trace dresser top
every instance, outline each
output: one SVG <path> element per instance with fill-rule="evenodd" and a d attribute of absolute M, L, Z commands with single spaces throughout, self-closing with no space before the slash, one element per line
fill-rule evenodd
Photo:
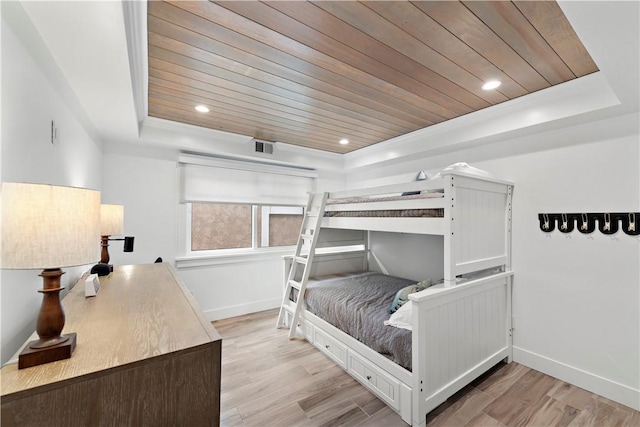
<path fill-rule="evenodd" d="M 21 370 L 17 370 L 17 363 L 5 366 L 1 371 L 1 396 L 37 387 L 50 385 L 88 375 L 98 375 L 106 369 L 126 367 L 127 365 L 220 340 L 220 336 L 206 318 L 190 293 L 168 263 L 159 263 L 116 267 L 111 274 L 100 278 L 101 287 L 96 297 L 84 298 L 84 282 L 80 281 L 63 299 L 66 321 L 63 333 L 77 332 L 77 346 L 71 358 Z"/>

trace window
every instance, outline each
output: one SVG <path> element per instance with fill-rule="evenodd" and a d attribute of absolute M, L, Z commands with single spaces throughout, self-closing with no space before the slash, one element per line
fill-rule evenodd
<path fill-rule="evenodd" d="M 303 217 L 303 207 L 292 207 L 260 206 L 258 210 L 258 247 L 265 247 L 288 246 L 297 244 L 297 241 L 302 223 Z"/>
<path fill-rule="evenodd" d="M 183 153 L 179 155 L 178 168 L 180 188 L 180 203 L 184 210 L 185 227 L 179 227 L 186 232 L 179 236 L 187 255 L 191 252 L 201 252 L 214 250 L 238 252 L 267 248 L 296 245 L 303 217 L 303 206 L 307 201 L 309 192 L 315 191 L 317 173 L 309 169 L 248 161 L 241 161 Z"/>
<path fill-rule="evenodd" d="M 222 249 L 259 248 L 296 245 L 303 217 L 303 207 L 290 207 L 237 204 L 203 203 L 191 203 L 191 251 L 216 250 Z"/>
<path fill-rule="evenodd" d="M 191 251 L 222 249 L 247 248 L 252 248 L 252 205 L 245 205 L 202 203 L 193 203 L 191 218 Z"/>

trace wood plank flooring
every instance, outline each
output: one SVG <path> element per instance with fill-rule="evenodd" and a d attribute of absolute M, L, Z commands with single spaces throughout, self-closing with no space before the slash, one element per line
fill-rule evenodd
<path fill-rule="evenodd" d="M 221 426 L 360 426 L 383 427 L 406 426 L 399 416 L 334 363 L 304 340 L 288 340 L 288 330 L 275 328 L 277 309 L 213 322 L 214 326 L 223 337 L 221 401 Z M 427 426 L 551 426 L 640 427 L 640 413 L 629 408 L 518 364 L 512 363 L 498 365 L 427 415 Z"/>

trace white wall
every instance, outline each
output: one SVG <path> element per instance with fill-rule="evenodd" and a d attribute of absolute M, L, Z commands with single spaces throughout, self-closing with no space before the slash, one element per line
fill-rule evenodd
<path fill-rule="evenodd" d="M 612 390 L 599 393 L 638 408 L 640 381 L 640 344 L 638 333 L 640 322 L 640 277 L 637 270 L 640 260 L 640 239 L 619 232 L 612 237 L 597 233 L 585 235 L 576 232 L 566 235 L 557 232 L 546 234 L 537 229 L 537 212 L 616 212 L 639 211 L 638 190 L 638 135 L 627 138 L 505 159 L 514 169 L 513 174 L 518 197 L 514 199 L 514 269 L 516 273 L 514 296 L 514 311 L 516 318 L 515 358 L 532 367 L 566 378 L 574 384 Z M 524 171 L 530 164 L 545 164 L 541 177 Z M 621 384 L 619 391 L 614 383 Z"/>
<path fill-rule="evenodd" d="M 74 112 L 78 105 L 69 105 L 70 93 L 64 93 L 66 83 L 55 79 L 55 63 L 48 55 L 41 40 L 19 5 L 15 4 L 10 7 L 3 1 L 2 8 L 2 116 L 1 181 L 44 183 L 100 189 L 102 157 L 99 141 L 94 140 L 86 130 L 87 124 L 78 119 Z M 1 302 L 1 359 L 3 363 L 13 355 L 35 329 L 35 321 L 42 299 L 37 290 L 42 288 L 42 281 L 37 270 L 2 270 L 0 290 Z M 61 280 L 64 287 L 75 283 L 87 267 L 63 268 L 66 273 Z M 59 130 L 59 141 L 55 146 L 50 143 L 50 121 L 54 119 Z M 48 71 L 43 71 L 44 64 Z"/>
<path fill-rule="evenodd" d="M 238 260 L 229 259 L 223 262 L 199 267 L 185 267 L 178 270 L 180 277 L 202 307 L 208 319 L 213 320 L 227 318 L 277 307 L 281 304 L 284 277 L 282 255 L 277 256 L 242 259 Z"/>
<path fill-rule="evenodd" d="M 177 242 L 177 211 L 178 207 L 177 188 L 177 152 L 169 150 L 144 150 L 144 157 L 138 150 L 128 150 L 124 153 L 113 151 L 112 144 L 105 147 L 103 161 L 103 178 L 102 199 L 104 203 L 120 204 L 124 206 L 124 235 L 135 237 L 133 253 L 123 253 L 123 242 L 119 241 L 110 242 L 109 251 L 111 264 L 118 265 L 153 263 L 158 256 L 171 263 L 175 262 Z"/>
<path fill-rule="evenodd" d="M 434 172 L 451 163 L 464 161 L 515 183 L 513 206 L 513 268 L 515 272 L 513 310 L 515 318 L 514 360 L 638 409 L 640 398 L 640 336 L 640 239 L 620 232 L 610 237 L 600 234 L 583 235 L 576 231 L 567 235 L 556 232 L 547 235 L 538 228 L 537 214 L 544 212 L 623 212 L 640 210 L 640 144 L 637 114 L 571 127 L 434 157 L 416 160 L 375 172 L 353 173 L 348 183 L 352 187 L 411 180 L 417 170 L 424 169 Z"/>
<path fill-rule="evenodd" d="M 397 233 L 369 232 L 369 247 L 372 254 L 369 264 L 369 269 L 376 271 L 384 271 L 377 263 L 382 265 L 388 274 L 414 280 L 418 282 L 428 279 L 435 283 L 444 278 L 444 240 L 442 236 L 437 236 Z"/>

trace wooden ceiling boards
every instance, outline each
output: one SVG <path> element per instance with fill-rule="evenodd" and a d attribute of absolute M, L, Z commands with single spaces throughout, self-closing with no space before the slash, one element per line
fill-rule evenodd
<path fill-rule="evenodd" d="M 573 30 L 557 3 L 552 1 L 263 1 L 149 1 L 148 6 L 149 116 L 331 152 L 346 153 L 598 71 L 597 67 Z M 488 80 L 500 80 L 502 85 L 487 92 L 480 87 Z M 195 112 L 195 105 L 205 105 L 211 110 L 207 113 Z M 350 139 L 348 146 L 337 143 L 342 138 Z"/>

